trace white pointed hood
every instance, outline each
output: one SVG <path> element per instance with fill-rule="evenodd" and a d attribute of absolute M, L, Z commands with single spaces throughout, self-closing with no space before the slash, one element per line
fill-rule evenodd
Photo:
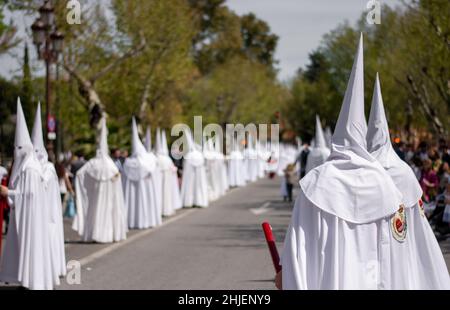
<path fill-rule="evenodd" d="M 37 158 L 41 163 L 42 164 L 44 164 L 48 162 L 48 154 L 45 148 L 42 129 L 41 112 L 41 106 L 39 102 L 38 105 L 36 112 L 32 133 L 32 141 L 35 153 Z"/>
<path fill-rule="evenodd" d="M 423 192 L 411 168 L 402 160 L 398 156 L 394 150 L 391 142 L 388 125 L 385 113 L 380 84 L 378 75 L 377 73 L 375 84 L 369 121 L 368 125 L 367 142 L 368 150 L 373 157 L 377 159 L 391 177 L 396 185 L 403 195 L 403 202 L 406 207 L 412 207 L 416 205 L 422 196 Z"/>
<path fill-rule="evenodd" d="M 332 140 L 332 146 L 334 153 L 342 153 L 347 151 L 351 151 L 357 155 L 370 161 L 374 160 L 367 152 L 366 140 L 367 126 L 364 109 L 364 84 L 363 39 L 361 35 L 356 56 L 341 109 Z"/>
<path fill-rule="evenodd" d="M 324 133 L 326 144 L 329 149 L 331 149 L 332 139 L 332 135 L 333 135 L 330 127 L 328 126 L 327 126 Z"/>
<path fill-rule="evenodd" d="M 212 145 L 212 138 L 208 138 L 204 137 L 203 148 L 203 154 L 206 160 L 212 160 L 216 159 L 215 153 L 213 148 Z"/>
<path fill-rule="evenodd" d="M 315 147 L 318 148 L 327 148 L 326 142 L 320 119 L 318 115 L 316 115 L 316 123 L 315 142 Z"/>
<path fill-rule="evenodd" d="M 310 172 L 313 169 L 323 164 L 327 160 L 330 155 L 330 149 L 327 147 L 320 119 L 318 115 L 316 115 L 316 130 L 314 142 L 311 143 L 311 151 L 308 156 L 307 159 L 306 169 L 306 173 Z"/>
<path fill-rule="evenodd" d="M 162 147 L 161 151 L 163 155 L 168 156 L 169 156 L 169 152 L 168 145 L 167 141 L 166 134 L 165 130 L 162 130 L 161 133 L 161 141 Z"/>
<path fill-rule="evenodd" d="M 161 155 L 162 155 L 162 142 L 161 131 L 159 127 L 156 130 L 156 135 L 155 150 L 156 154 Z"/>
<path fill-rule="evenodd" d="M 86 169 L 86 173 L 96 180 L 104 182 L 112 179 L 118 175 L 119 171 L 117 167 L 112 160 L 109 155 L 109 151 L 107 139 L 108 132 L 106 124 L 106 120 L 104 116 L 100 122 L 100 134 L 98 142 L 97 147 L 96 157 L 88 161 Z"/>
<path fill-rule="evenodd" d="M 107 138 L 108 134 L 108 130 L 106 125 L 106 121 L 105 117 L 103 117 L 100 122 L 100 126 L 101 126 L 100 130 L 100 134 L 99 141 L 97 147 L 97 156 L 105 156 L 109 157 L 109 150 Z"/>
<path fill-rule="evenodd" d="M 223 148 L 221 148 L 221 142 L 222 144 L 220 137 L 219 139 L 219 135 L 216 135 L 215 137 L 214 146 L 214 150 L 216 154 L 217 158 L 217 159 L 222 160 L 224 159 Z"/>
<path fill-rule="evenodd" d="M 141 155 L 146 154 L 147 152 L 139 137 L 139 135 L 137 126 L 134 116 L 132 119 L 132 155 L 138 156 Z"/>
<path fill-rule="evenodd" d="M 171 170 L 175 169 L 175 167 L 172 160 L 169 155 L 169 153 L 166 135 L 165 130 L 160 130 L 158 127 L 157 132 L 157 143 L 157 152 L 159 167 L 164 171 Z"/>
<path fill-rule="evenodd" d="M 138 181 L 146 177 L 153 172 L 156 167 L 156 162 L 155 158 L 151 156 L 146 150 L 140 139 L 136 122 L 134 116 L 132 119 L 132 155 L 126 159 L 123 166 L 123 170 L 127 178 L 133 181 Z"/>
<path fill-rule="evenodd" d="M 191 134 L 191 132 L 186 130 L 185 132 L 187 143 L 188 151 L 186 155 L 185 156 L 185 160 L 190 164 L 193 166 L 198 167 L 203 165 L 204 163 L 204 158 L 203 154 L 199 151 L 198 150 L 196 146 L 193 138 Z"/>
<path fill-rule="evenodd" d="M 147 127 L 146 132 L 146 136 L 145 145 L 147 152 L 151 152 L 152 150 L 152 146 L 151 131 L 150 127 Z"/>
<path fill-rule="evenodd" d="M 236 137 L 233 137 L 233 141 L 232 150 L 230 153 L 229 158 L 233 160 L 242 160 L 244 159 L 243 155 L 239 149 L 240 147 L 239 145 Z"/>
<path fill-rule="evenodd" d="M 14 163 L 12 168 L 11 175 L 9 183 L 11 188 L 15 188 L 15 184 L 18 178 L 23 171 L 28 168 L 33 168 L 40 172 L 41 171 L 40 166 L 34 154 L 34 150 L 27 126 L 20 100 L 19 97 L 17 102 L 16 125 L 15 135 L 14 150 Z"/>
<path fill-rule="evenodd" d="M 382 218 L 390 216 L 396 212 L 402 202 L 402 196 L 382 166 L 367 152 L 366 143 L 367 126 L 364 114 L 363 48 L 362 34 L 339 117 L 333 139 L 331 154 L 327 161 L 322 165 L 312 170 L 300 181 L 300 185 L 306 197 L 317 207 L 346 221 L 359 224 L 372 222 Z"/>

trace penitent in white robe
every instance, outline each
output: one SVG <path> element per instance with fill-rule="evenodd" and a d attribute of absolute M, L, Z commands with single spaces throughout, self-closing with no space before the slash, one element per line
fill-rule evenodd
<path fill-rule="evenodd" d="M 238 151 L 234 151 L 230 153 L 228 160 L 228 181 L 230 187 L 242 187 L 246 185 L 246 177 L 244 161 L 242 154 Z"/>
<path fill-rule="evenodd" d="M 16 126 L 14 149 L 14 162 L 9 182 L 8 195 L 8 203 L 11 208 L 9 227 L 0 268 L 0 282 L 19 283 L 24 287 L 34 290 L 47 290 L 53 288 L 54 276 L 52 265 L 50 242 L 49 221 L 50 215 L 45 196 L 46 194 L 42 177 L 43 173 L 41 165 L 35 155 L 27 127 L 25 118 L 19 98 L 17 103 Z"/>
<path fill-rule="evenodd" d="M 401 262 L 407 267 L 408 273 L 400 287 L 407 289 L 450 289 L 450 277 L 440 247 L 424 213 L 423 206 L 420 200 L 423 194 L 422 190 L 411 168 L 402 160 L 398 156 L 392 146 L 388 125 L 385 113 L 378 74 L 377 73 L 368 128 L 367 141 L 368 149 L 385 169 L 403 195 L 402 201 L 405 206 L 407 227 L 406 237 L 403 243 L 396 245 L 408 253 L 407 257 Z"/>
<path fill-rule="evenodd" d="M 158 161 L 161 173 L 161 182 L 162 204 L 162 212 L 163 216 L 170 216 L 174 214 L 177 210 L 182 208 L 180 196 L 180 191 L 178 183 L 177 169 L 170 158 L 165 155 L 158 155 Z"/>
<path fill-rule="evenodd" d="M 246 171 L 247 178 L 249 182 L 254 182 L 258 180 L 259 174 L 259 159 L 257 154 L 255 150 L 251 149 L 247 149 L 244 153 L 244 164 Z"/>
<path fill-rule="evenodd" d="M 63 223 L 62 206 L 59 185 L 58 178 L 54 167 L 52 163 L 47 162 L 43 166 L 43 177 L 45 188 L 46 207 L 49 208 L 50 223 L 49 227 L 50 237 L 50 245 L 52 256 L 52 263 L 54 274 L 54 278 L 55 284 L 60 285 L 59 277 L 66 275 L 66 263 L 64 239 L 64 230 Z"/>
<path fill-rule="evenodd" d="M 41 176 L 42 171 L 38 161 L 33 159 L 29 161 L 26 168 L 22 171 L 10 190 L 9 191 L 9 203 L 11 208 L 10 223 L 7 236 L 0 269 L 0 281 L 11 283 L 19 283 L 24 287 L 34 290 L 46 290 L 53 289 L 54 277 L 51 262 L 50 242 L 49 233 L 48 218 L 48 212 L 46 206 L 45 191 L 43 182 Z"/>
<path fill-rule="evenodd" d="M 299 195 L 295 205 L 291 223 L 285 241 L 281 262 L 283 270 L 283 289 L 310 289 L 314 290 L 357 289 L 392 289 L 402 287 L 410 280 L 404 277 L 406 272 L 397 272 L 406 269 L 401 261 L 406 261 L 408 253 L 399 247 L 400 243 L 393 238 L 389 217 L 384 218 L 364 224 L 354 224 L 322 210 L 309 201 L 302 191 Z"/>
<path fill-rule="evenodd" d="M 145 159 L 145 155 L 141 157 L 131 157 L 126 160 L 123 171 L 124 187 L 124 196 L 128 217 L 128 227 L 132 229 L 144 229 L 161 225 L 162 223 L 161 207 L 158 205 L 160 202 L 157 197 L 157 192 L 158 188 L 154 178 L 155 166 L 150 170 L 145 169 L 142 163 Z"/>
<path fill-rule="evenodd" d="M 185 207 L 208 207 L 208 200 L 207 179 L 204 159 L 202 154 L 197 151 L 192 151 L 186 155 L 184 162 L 182 184 L 181 189 L 182 205 Z"/>
<path fill-rule="evenodd" d="M 97 157 L 92 159 L 77 172 L 75 184 L 76 186 L 76 201 L 77 213 L 72 226 L 82 238 L 86 242 L 93 242 L 104 243 L 117 242 L 126 239 L 127 228 L 121 177 L 119 172 L 110 158 Z"/>
<path fill-rule="evenodd" d="M 49 218 L 48 218 L 51 255 L 51 259 L 54 277 L 54 283 L 59 286 L 60 282 L 59 277 L 66 275 L 66 265 L 64 239 L 64 235 L 62 209 L 59 181 L 54 165 L 48 161 L 48 154 L 45 148 L 42 131 L 41 112 L 40 104 L 39 104 L 36 111 L 35 120 L 32 133 L 32 141 L 34 150 L 36 157 L 41 164 L 42 170 L 42 177 L 44 182 L 45 192 L 45 205 L 48 210 Z"/>
<path fill-rule="evenodd" d="M 403 196 L 385 169 L 368 153 L 366 140 L 367 128 L 364 112 L 364 100 L 363 47 L 361 36 L 352 71 L 333 137 L 332 152 L 327 162 L 309 172 L 300 182 L 301 191 L 297 199 L 289 228 L 286 237 L 281 260 L 283 289 L 405 289 L 411 281 L 411 271 L 408 265 L 408 246 L 407 211 L 404 205 Z"/>

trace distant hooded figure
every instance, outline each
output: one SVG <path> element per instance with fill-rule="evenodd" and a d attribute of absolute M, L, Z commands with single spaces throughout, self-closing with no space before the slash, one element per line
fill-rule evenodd
<path fill-rule="evenodd" d="M 399 279 L 408 272 L 407 266 L 401 260 L 393 260 L 393 243 L 404 242 L 406 225 L 402 203 L 402 196 L 385 170 L 367 151 L 366 139 L 367 125 L 364 112 L 363 45 L 362 34 L 334 135 L 331 154 L 327 162 L 309 172 L 300 182 L 301 191 L 295 204 L 290 225 L 287 232 L 281 259 L 282 269 L 282 287 L 287 290 L 298 289 L 402 289 L 397 284 Z"/>
<path fill-rule="evenodd" d="M 54 272 L 54 283 L 59 286 L 60 282 L 59 277 L 66 275 L 66 261 L 65 256 L 64 233 L 62 209 L 59 181 L 54 165 L 48 161 L 48 155 L 44 145 L 43 133 L 42 133 L 41 110 L 39 103 L 36 112 L 32 135 L 32 141 L 37 159 L 38 159 L 42 167 L 42 173 L 45 189 L 46 208 L 48 208 L 49 215 L 50 245 L 52 257 L 52 265 Z"/>
<path fill-rule="evenodd" d="M 260 178 L 264 178 L 266 174 L 268 167 L 268 161 L 270 157 L 270 153 L 266 150 L 266 145 L 264 146 L 260 143 L 259 139 L 257 139 L 256 144 L 256 150 L 258 157 L 258 177 Z"/>
<path fill-rule="evenodd" d="M 319 166 L 323 164 L 328 158 L 330 154 L 330 151 L 327 146 L 324 134 L 319 116 L 316 116 L 316 125 L 315 140 L 315 144 L 308 156 L 306 166 L 306 173 Z"/>
<path fill-rule="evenodd" d="M 330 149 L 331 149 L 332 139 L 332 131 L 330 127 L 326 127 L 324 134 L 327 148 Z"/>
<path fill-rule="evenodd" d="M 178 182 L 177 169 L 169 155 L 169 152 L 166 135 L 165 131 L 158 130 L 156 150 L 158 163 L 161 173 L 162 216 L 171 216 L 178 210 L 182 208 L 180 195 L 180 191 Z"/>
<path fill-rule="evenodd" d="M 220 185 L 221 187 L 220 167 L 218 164 L 218 157 L 215 151 L 212 138 L 208 138 L 210 139 L 204 140 L 203 146 L 203 154 L 206 161 L 206 170 L 208 189 L 208 195 L 209 201 L 213 201 L 218 199 L 221 195 L 221 190 Z"/>
<path fill-rule="evenodd" d="M 246 185 L 246 175 L 245 171 L 244 158 L 242 154 L 239 149 L 238 144 L 235 139 L 233 143 L 232 150 L 228 157 L 228 181 L 230 187 L 242 187 Z"/>
<path fill-rule="evenodd" d="M 90 160 L 77 172 L 75 181 L 76 189 L 76 205 L 77 213 L 74 219 L 72 227 L 81 236 L 83 241 L 88 242 L 108 243 L 120 241 L 126 239 L 127 226 L 126 219 L 126 210 L 124 204 L 121 176 L 119 170 L 110 157 L 107 140 L 107 134 L 106 119 L 103 117 L 100 123 L 101 127 L 100 135 L 96 157 Z"/>
<path fill-rule="evenodd" d="M 227 173 L 227 169 L 224 155 L 221 146 L 221 142 L 218 136 L 217 135 L 215 141 L 214 145 L 214 149 L 216 158 L 216 162 L 215 162 L 218 167 L 219 173 L 219 179 L 217 180 L 218 186 L 219 195 L 222 196 L 228 191 L 229 187 L 228 177 Z"/>
<path fill-rule="evenodd" d="M 154 178 L 157 163 L 155 158 L 150 157 L 140 139 L 135 119 L 133 116 L 132 123 L 132 155 L 126 159 L 123 166 L 123 182 L 125 205 L 127 212 L 128 227 L 131 229 L 144 229 L 161 225 L 162 221 L 161 207 L 158 205 L 160 202 L 157 197 L 158 193 L 158 188 Z"/>
<path fill-rule="evenodd" d="M 162 210 L 163 206 L 162 195 L 162 173 L 158 158 L 157 158 L 156 154 L 157 150 L 152 149 L 152 145 L 151 132 L 150 127 L 147 127 L 145 141 L 145 147 L 147 151 L 148 159 L 153 162 L 157 162 L 156 167 L 153 173 L 153 179 L 156 186 L 157 201 L 157 205 L 159 206 L 161 215 L 164 215 Z M 157 138 L 159 135 L 159 129 L 158 127 Z"/>
<path fill-rule="evenodd" d="M 391 260 L 400 260 L 408 270 L 404 277 L 398 278 L 397 288 L 419 290 L 442 289 L 450 290 L 450 279 L 445 261 L 438 243 L 425 215 L 421 200 L 423 192 L 411 168 L 400 158 L 394 150 L 391 142 L 389 130 L 384 108 L 379 78 L 377 73 L 368 127 L 367 140 L 368 151 L 376 158 L 385 169 L 403 195 L 403 203 L 405 207 L 405 216 L 407 224 L 406 237 L 404 243 L 394 243 L 397 251 L 407 253 L 403 255 L 399 254 L 392 256 Z M 397 272 L 393 268 L 392 273 Z"/>
<path fill-rule="evenodd" d="M 253 139 L 251 134 L 249 134 L 248 140 L 247 147 L 244 152 L 244 162 L 247 176 L 247 180 L 250 182 L 254 182 L 258 180 L 259 176 L 259 160 L 257 151 L 255 150 L 255 146 L 253 142 Z"/>
<path fill-rule="evenodd" d="M 196 147 L 190 132 L 185 132 L 187 139 L 187 143 L 188 151 L 184 158 L 184 164 L 181 189 L 182 205 L 185 207 L 201 207 L 205 208 L 209 206 L 208 198 L 207 181 L 204 156 Z"/>
<path fill-rule="evenodd" d="M 11 208 L 10 223 L 0 268 L 0 281 L 11 283 L 20 283 L 23 287 L 34 290 L 44 290 L 53 289 L 54 279 L 52 265 L 49 224 L 49 214 L 47 206 L 45 185 L 42 178 L 42 166 L 36 157 L 26 124 L 24 115 L 19 99 L 17 105 L 17 116 L 14 149 L 14 162 L 7 193 L 8 203 Z"/>

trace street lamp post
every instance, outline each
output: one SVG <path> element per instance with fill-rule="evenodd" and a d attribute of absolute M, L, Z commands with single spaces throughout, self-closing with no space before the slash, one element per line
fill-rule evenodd
<path fill-rule="evenodd" d="M 55 138 L 53 129 L 49 133 L 49 122 L 51 114 L 51 66 L 53 63 L 57 62 L 61 51 L 62 53 L 64 36 L 57 28 L 55 20 L 54 8 L 50 0 L 45 0 L 43 5 L 39 9 L 40 16 L 36 20 L 31 27 L 33 34 L 33 42 L 36 46 L 39 60 L 44 60 L 46 68 L 46 94 L 45 113 L 46 117 L 45 136 L 49 153 L 51 159 L 54 159 L 54 147 L 52 142 Z"/>

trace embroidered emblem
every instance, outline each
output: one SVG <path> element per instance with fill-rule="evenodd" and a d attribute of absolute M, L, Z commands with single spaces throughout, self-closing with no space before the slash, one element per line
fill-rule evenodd
<path fill-rule="evenodd" d="M 419 211 L 422 217 L 426 217 L 424 208 L 424 204 L 421 198 L 419 201 Z"/>
<path fill-rule="evenodd" d="M 394 215 L 391 219 L 391 228 L 393 236 L 396 240 L 400 242 L 404 242 L 406 237 L 407 225 L 405 209 L 404 205 L 400 205 L 399 209 Z"/>

